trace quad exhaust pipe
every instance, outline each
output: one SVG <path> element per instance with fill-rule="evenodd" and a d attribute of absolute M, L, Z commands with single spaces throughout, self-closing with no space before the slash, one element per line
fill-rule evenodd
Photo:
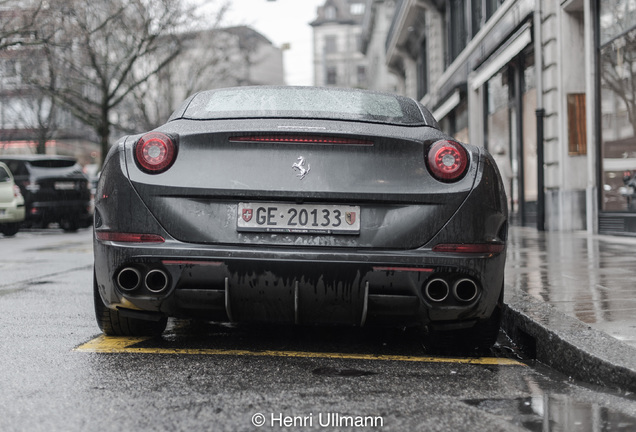
<path fill-rule="evenodd" d="M 440 277 L 436 277 L 427 282 L 423 289 L 425 298 L 431 302 L 438 303 L 445 301 L 451 293 L 456 300 L 463 303 L 467 303 L 471 302 L 477 298 L 479 294 L 479 289 L 475 281 L 469 278 L 462 278 L 457 280 L 452 284 L 452 288 L 448 281 Z"/>
<path fill-rule="evenodd" d="M 131 292 L 138 289 L 142 284 L 142 280 L 145 288 L 152 293 L 160 293 L 168 288 L 169 280 L 167 273 L 160 269 L 152 269 L 145 274 L 145 277 L 142 277 L 142 273 L 137 269 L 133 267 L 126 267 L 119 271 L 119 272 L 116 276 L 116 281 L 118 286 L 122 291 Z"/>
<path fill-rule="evenodd" d="M 148 290 L 154 293 L 159 293 L 166 289 L 168 285 L 168 277 L 166 273 L 162 270 L 157 269 L 153 269 L 148 272 L 144 280 L 145 286 Z"/>
<path fill-rule="evenodd" d="M 443 279 L 439 278 L 435 278 L 428 282 L 425 287 L 425 294 L 428 299 L 433 302 L 441 302 L 445 300 L 448 296 L 450 291 L 448 283 Z"/>
<path fill-rule="evenodd" d="M 462 302 L 471 302 L 477 297 L 478 293 L 478 289 L 476 283 L 471 279 L 466 278 L 458 280 L 454 283 L 453 288 L 453 294 L 456 299 Z"/>
<path fill-rule="evenodd" d="M 119 287 L 121 289 L 128 292 L 136 289 L 140 286 L 141 278 L 141 273 L 136 269 L 132 267 L 126 267 L 119 272 L 116 279 Z"/>

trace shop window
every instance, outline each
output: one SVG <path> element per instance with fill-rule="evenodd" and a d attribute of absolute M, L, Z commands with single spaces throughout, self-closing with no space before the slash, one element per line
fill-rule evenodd
<path fill-rule="evenodd" d="M 585 93 L 567 94 L 568 135 L 568 150 L 570 155 L 584 155 L 587 153 L 586 144 L 586 97 Z"/>
<path fill-rule="evenodd" d="M 600 120 L 602 139 L 602 174 L 600 187 L 602 192 L 602 211 L 636 213 L 636 118 L 633 114 L 636 110 L 636 2 L 627 2 L 623 0 L 605 0 L 600 3 L 599 17 L 600 23 L 600 48 L 599 52 L 600 72 Z"/>

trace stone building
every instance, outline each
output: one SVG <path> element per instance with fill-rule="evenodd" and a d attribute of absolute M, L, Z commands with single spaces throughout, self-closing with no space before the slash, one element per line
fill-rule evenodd
<path fill-rule="evenodd" d="M 323 6 L 318 8 L 316 19 L 310 24 L 313 28 L 314 48 L 314 84 L 318 86 L 331 86 L 364 88 L 368 87 L 367 76 L 367 62 L 362 50 L 362 23 L 366 7 L 365 0 L 326 0 Z"/>
<path fill-rule="evenodd" d="M 398 0 L 386 41 L 386 66 L 398 79 L 397 90 L 421 101 L 430 108 L 444 129 L 462 141 L 485 147 L 495 155 L 506 182 L 513 223 L 551 230 L 571 230 L 586 229 L 592 232 L 636 235 L 636 82 L 636 2 L 616 0 Z"/>

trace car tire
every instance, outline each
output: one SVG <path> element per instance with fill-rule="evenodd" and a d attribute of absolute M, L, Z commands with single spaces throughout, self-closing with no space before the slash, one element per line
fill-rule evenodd
<path fill-rule="evenodd" d="M 0 231 L 4 236 L 9 237 L 14 236 L 18 232 L 20 228 L 20 224 L 18 223 L 9 223 L 0 226 Z"/>
<path fill-rule="evenodd" d="M 64 232 L 75 232 L 79 229 L 79 225 L 77 221 L 73 219 L 62 219 L 60 223 L 60 227 L 62 228 Z"/>
<path fill-rule="evenodd" d="M 101 331 L 108 336 L 158 336 L 162 334 L 167 325 L 167 318 L 162 318 L 158 321 L 154 321 L 128 317 L 124 316 L 118 311 L 105 306 L 99 293 L 96 278 L 94 278 L 94 304 L 97 323 Z"/>
<path fill-rule="evenodd" d="M 491 316 L 487 320 L 479 321 L 472 327 L 462 329 L 433 331 L 426 334 L 424 343 L 427 348 L 436 353 L 456 355 L 470 355 L 487 353 L 496 342 L 499 334 L 503 312 L 503 287 L 497 304 Z"/>

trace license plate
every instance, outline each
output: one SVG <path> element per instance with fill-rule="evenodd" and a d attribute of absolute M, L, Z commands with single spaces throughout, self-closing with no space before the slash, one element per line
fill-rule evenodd
<path fill-rule="evenodd" d="M 237 229 L 239 231 L 320 234 L 358 234 L 360 230 L 360 206 L 338 205 L 305 204 L 265 203 L 239 203 Z"/>
<path fill-rule="evenodd" d="M 75 183 L 73 182 L 55 182 L 54 185 L 55 189 L 58 190 L 74 190 L 75 188 Z"/>

